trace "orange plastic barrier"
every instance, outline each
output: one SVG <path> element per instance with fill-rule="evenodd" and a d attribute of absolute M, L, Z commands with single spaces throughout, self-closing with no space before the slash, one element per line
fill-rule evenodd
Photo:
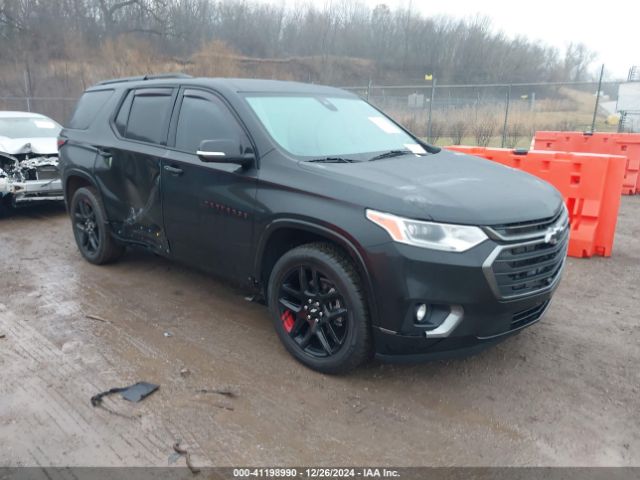
<path fill-rule="evenodd" d="M 640 193 L 640 134 L 619 133 L 593 133 L 541 131 L 535 133 L 534 142 L 534 150 L 544 150 L 589 153 L 595 153 L 613 155 L 623 155 L 627 157 L 625 176 L 622 189 L 622 194 L 629 194 Z"/>
<path fill-rule="evenodd" d="M 590 257 L 594 255 L 611 256 L 620 202 L 620 191 L 624 176 L 627 159 L 623 156 L 561 152 L 533 151 L 525 151 L 491 148 L 454 146 L 447 149 L 477 156 L 528 172 L 554 185 L 562 194 L 568 209 L 571 224 L 568 254 L 574 257 Z"/>

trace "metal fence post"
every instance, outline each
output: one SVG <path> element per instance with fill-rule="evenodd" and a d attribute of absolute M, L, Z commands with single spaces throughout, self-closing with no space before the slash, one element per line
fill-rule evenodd
<path fill-rule="evenodd" d="M 624 129 L 626 121 L 627 116 L 627 112 L 625 111 L 621 111 L 620 114 L 620 118 L 618 122 L 617 131 L 617 133 L 624 133 Z"/>
<path fill-rule="evenodd" d="M 506 99 L 506 104 L 504 121 L 501 146 L 503 148 L 505 147 L 507 134 L 508 123 L 508 119 L 510 103 L 512 85 L 509 85 L 507 90 Z"/>
<path fill-rule="evenodd" d="M 436 78 L 433 78 L 432 82 L 431 95 L 428 112 L 427 140 L 429 142 L 431 142 L 432 134 L 432 116 L 433 106 L 435 95 L 435 91 L 437 80 Z"/>
<path fill-rule="evenodd" d="M 536 96 L 536 92 L 535 91 L 531 93 L 530 100 L 530 110 L 532 113 L 535 109 Z"/>
<path fill-rule="evenodd" d="M 602 64 L 598 85 L 596 96 L 596 100 L 593 115 L 591 130 L 592 134 L 595 130 L 595 128 L 597 113 L 599 105 L 603 75 L 605 66 L 606 65 Z"/>
<path fill-rule="evenodd" d="M 372 81 L 370 77 L 368 84 L 367 89 L 366 99 L 369 104 L 370 97 L 370 93 L 372 86 Z"/>
<path fill-rule="evenodd" d="M 28 76 L 28 72 L 25 70 L 23 73 L 24 82 L 25 88 L 25 97 L 27 109 L 28 112 L 31 112 L 31 103 L 30 99 L 31 95 L 30 86 L 30 82 Z"/>

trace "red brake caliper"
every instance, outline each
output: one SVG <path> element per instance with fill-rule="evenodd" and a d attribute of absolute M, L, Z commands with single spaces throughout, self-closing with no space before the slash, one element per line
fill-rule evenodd
<path fill-rule="evenodd" d="M 290 333 L 293 328 L 295 321 L 294 317 L 291 311 L 290 310 L 286 310 L 281 316 L 281 320 L 283 324 L 284 328 L 287 332 L 288 333 Z"/>

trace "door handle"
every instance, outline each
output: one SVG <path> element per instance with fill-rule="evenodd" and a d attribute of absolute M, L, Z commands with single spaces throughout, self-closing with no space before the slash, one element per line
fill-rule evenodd
<path fill-rule="evenodd" d="M 102 156 L 103 157 L 111 157 L 112 155 L 111 149 L 107 148 L 98 147 L 97 149 L 98 155 Z"/>
<path fill-rule="evenodd" d="M 165 171 L 169 172 L 170 174 L 178 176 L 183 174 L 183 170 L 179 168 L 168 165 L 166 165 L 163 167 Z"/>

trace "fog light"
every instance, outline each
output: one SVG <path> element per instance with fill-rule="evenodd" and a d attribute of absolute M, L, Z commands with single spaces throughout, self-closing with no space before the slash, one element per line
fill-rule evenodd
<path fill-rule="evenodd" d="M 426 304 L 419 304 L 416 309 L 416 313 L 415 314 L 417 322 L 422 322 L 425 318 L 428 312 L 428 309 Z"/>

